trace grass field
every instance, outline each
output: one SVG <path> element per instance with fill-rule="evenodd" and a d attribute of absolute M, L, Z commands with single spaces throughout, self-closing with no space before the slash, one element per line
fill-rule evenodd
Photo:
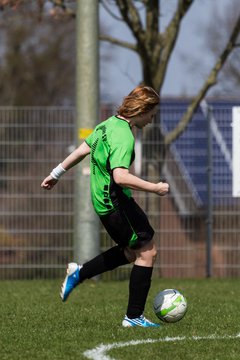
<path fill-rule="evenodd" d="M 128 286 L 128 282 L 124 281 L 114 282 L 86 282 L 75 289 L 68 301 L 62 304 L 58 295 L 61 281 L 0 281 L 0 360 L 43 360 L 73 360 L 88 359 L 83 353 L 87 350 L 93 349 L 102 344 L 110 346 L 105 352 L 95 351 L 94 356 L 89 353 L 90 358 L 97 360 L 113 359 L 117 360 L 154 359 L 168 360 L 189 359 L 193 360 L 240 359 L 240 330 L 240 313 L 239 308 L 240 291 L 239 280 L 178 280 L 154 279 L 152 285 L 145 312 L 146 316 L 152 320 L 157 320 L 152 309 L 152 302 L 156 293 L 165 288 L 178 288 L 188 299 L 188 311 L 184 319 L 174 324 L 165 324 L 160 328 L 121 328 L 121 322 L 126 309 Z M 111 350 L 111 344 L 120 343 L 127 343 L 114 346 Z"/>

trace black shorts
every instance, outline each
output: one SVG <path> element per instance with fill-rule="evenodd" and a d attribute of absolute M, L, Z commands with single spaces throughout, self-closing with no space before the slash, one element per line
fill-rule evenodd
<path fill-rule="evenodd" d="M 113 212 L 109 214 L 100 217 L 101 221 L 111 238 L 121 247 L 129 247 L 133 249 L 138 249 L 142 247 L 152 240 L 154 234 L 154 230 L 149 223 L 147 216 L 134 200 L 135 199 L 131 198 L 129 200 L 123 203 Z"/>

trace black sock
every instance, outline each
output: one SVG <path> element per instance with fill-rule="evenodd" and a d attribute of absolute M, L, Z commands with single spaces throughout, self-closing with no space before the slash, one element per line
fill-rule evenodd
<path fill-rule="evenodd" d="M 119 246 L 115 246 L 97 256 L 84 264 L 80 271 L 80 282 L 84 281 L 85 279 L 89 279 L 100 274 L 114 269 L 122 265 L 128 264 L 129 262 L 125 256 L 124 252 L 123 248 L 122 250 Z"/>
<path fill-rule="evenodd" d="M 146 267 L 142 266 L 134 265 L 131 272 L 129 284 L 129 299 L 127 311 L 127 316 L 131 319 L 138 317 L 143 314 L 148 294 L 151 284 L 151 280 L 153 268 L 151 267 Z"/>

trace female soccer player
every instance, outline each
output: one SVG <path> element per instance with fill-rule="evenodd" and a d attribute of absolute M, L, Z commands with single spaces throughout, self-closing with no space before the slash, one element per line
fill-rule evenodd
<path fill-rule="evenodd" d="M 129 297 L 127 311 L 122 324 L 125 327 L 139 326 L 144 327 L 156 327 L 161 325 L 152 322 L 144 317 L 144 309 L 151 283 L 152 272 L 156 254 L 156 247 L 153 239 L 154 231 L 150 224 L 146 215 L 131 196 L 131 189 L 153 193 L 162 196 L 168 193 L 170 187 L 166 182 L 153 183 L 142 179 L 130 173 L 129 168 L 134 159 L 134 137 L 131 130 L 134 126 L 140 129 L 152 121 L 154 116 L 157 112 L 160 100 L 159 95 L 149 86 L 138 86 L 126 96 L 118 109 L 117 114 L 98 124 L 94 130 L 79 147 L 75 150 L 44 179 L 41 185 L 46 190 L 52 189 L 62 175 L 90 154 L 90 164 L 91 174 L 90 179 L 92 202 L 95 210 L 108 233 L 116 245 L 82 265 L 75 263 L 68 263 L 66 276 L 61 288 L 60 296 L 64 302 L 74 288 L 85 280 L 128 263 L 134 262 L 129 281 Z"/>

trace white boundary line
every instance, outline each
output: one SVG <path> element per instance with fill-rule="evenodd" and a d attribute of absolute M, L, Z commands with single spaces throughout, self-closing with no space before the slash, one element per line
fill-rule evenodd
<path fill-rule="evenodd" d="M 220 336 L 212 335 L 206 336 L 180 337 L 168 337 L 157 339 L 135 340 L 130 341 L 126 342 L 121 342 L 109 344 L 101 344 L 98 346 L 90 350 L 85 351 L 83 354 L 86 358 L 93 360 L 116 360 L 105 353 L 113 349 L 120 348 L 128 346 L 132 346 L 141 344 L 161 342 L 171 342 L 189 340 L 199 341 L 200 340 L 214 340 L 231 339 L 235 339 L 239 338 L 240 340 L 240 333 L 236 334 L 238 335 L 226 336 Z"/>

